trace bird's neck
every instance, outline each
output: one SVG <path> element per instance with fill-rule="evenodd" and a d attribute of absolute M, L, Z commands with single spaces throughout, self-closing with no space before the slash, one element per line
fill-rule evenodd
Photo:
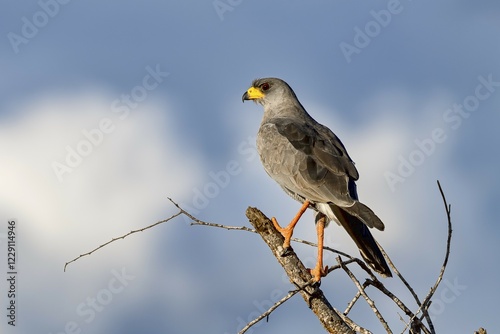
<path fill-rule="evenodd" d="M 264 105 L 264 113 L 262 123 L 265 123 L 271 119 L 280 118 L 289 118 L 294 119 L 300 122 L 303 122 L 311 124 L 316 122 L 307 112 L 300 103 L 299 101 L 293 102 L 295 103 L 285 105 L 281 104 L 277 105 Z"/>

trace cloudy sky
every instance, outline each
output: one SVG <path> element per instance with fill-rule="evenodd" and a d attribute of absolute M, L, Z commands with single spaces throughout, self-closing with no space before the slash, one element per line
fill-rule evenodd
<path fill-rule="evenodd" d="M 470 333 L 482 326 L 491 330 L 499 326 L 497 301 L 500 297 L 497 285 L 500 228 L 498 224 L 500 113 L 500 5 L 494 1 L 374 1 L 363 3 L 348 1 L 257 1 L 227 0 L 205 1 L 92 1 L 42 0 L 3 3 L 0 18 L 0 235 L 2 333 L 234 333 L 293 288 L 259 236 L 250 233 L 195 226 L 182 217 L 114 243 L 69 265 L 63 273 L 64 263 L 113 238 L 162 220 L 178 212 L 166 197 L 171 197 L 201 220 L 236 226 L 249 225 L 243 212 L 252 205 L 286 223 L 301 205 L 288 198 L 262 169 L 253 144 L 263 110 L 257 105 L 241 102 L 241 96 L 255 77 L 277 76 L 288 82 L 311 115 L 334 131 L 344 142 L 360 173 L 358 188 L 361 199 L 383 219 L 387 230 L 373 233 L 422 298 L 436 280 L 445 252 L 446 216 L 436 182 L 439 178 L 452 207 L 453 239 L 449 265 L 431 311 L 438 332 Z M 249 332 L 255 333 L 322 332 L 321 326 L 298 295 Z M 336 272 L 323 279 L 322 287 L 335 308 L 343 310 L 356 291 L 344 273 Z M 16 298 L 8 298 L 7 250 L 9 221 L 16 221 Z M 357 251 L 344 231 L 333 225 L 326 232 L 326 244 L 357 256 Z M 361 325 L 379 334 L 384 331 L 367 306 L 360 303 L 350 315 Z M 385 297 L 370 291 L 396 333 L 404 328 L 397 311 Z M 294 232 L 298 238 L 316 240 L 310 213 Z M 417 308 L 397 278 L 383 281 L 413 309 Z M 295 249 L 307 265 L 312 266 L 316 249 L 296 244 Z M 9 326 L 7 308 L 12 299 L 16 304 L 16 327 Z M 325 264 L 335 264 L 335 257 L 328 255 Z"/>

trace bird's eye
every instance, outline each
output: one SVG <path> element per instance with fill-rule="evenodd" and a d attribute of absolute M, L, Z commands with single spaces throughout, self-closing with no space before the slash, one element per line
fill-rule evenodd
<path fill-rule="evenodd" d="M 262 84 L 261 87 L 263 91 L 267 91 L 270 87 L 269 83 L 265 82 L 267 83 Z"/>

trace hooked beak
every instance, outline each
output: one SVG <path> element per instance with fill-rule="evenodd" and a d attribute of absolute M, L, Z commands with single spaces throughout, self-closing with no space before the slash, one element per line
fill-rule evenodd
<path fill-rule="evenodd" d="M 264 97 L 266 95 L 259 89 L 254 87 L 250 87 L 243 95 L 242 98 L 242 102 L 244 102 L 246 100 L 254 100 L 259 99 Z"/>

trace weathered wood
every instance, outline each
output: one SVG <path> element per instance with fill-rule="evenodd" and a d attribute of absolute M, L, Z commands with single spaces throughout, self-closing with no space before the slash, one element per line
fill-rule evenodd
<path fill-rule="evenodd" d="M 328 301 L 319 287 L 314 287 L 307 284 L 311 281 L 312 277 L 308 270 L 296 255 L 294 251 L 288 252 L 286 256 L 282 256 L 284 238 L 274 227 L 270 219 L 265 216 L 261 211 L 256 208 L 248 207 L 246 214 L 250 222 L 269 247 L 276 258 L 287 274 L 292 284 L 302 287 L 305 286 L 300 293 L 308 305 L 318 318 L 321 323 L 329 333 L 342 334 L 351 334 L 355 333 L 342 319 L 337 313 Z"/>

